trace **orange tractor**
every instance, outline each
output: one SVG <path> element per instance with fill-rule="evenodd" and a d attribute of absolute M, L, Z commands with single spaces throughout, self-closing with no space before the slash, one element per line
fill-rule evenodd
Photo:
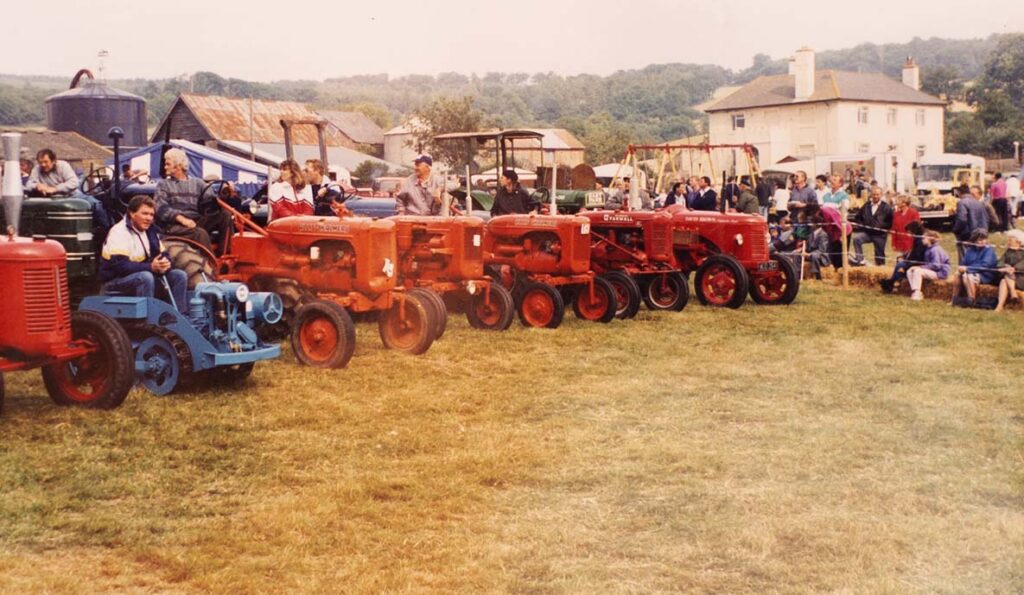
<path fill-rule="evenodd" d="M 689 295 L 687 277 L 678 269 L 673 249 L 673 219 L 669 213 L 645 211 L 584 211 L 579 214 L 589 220 L 591 241 L 590 259 L 592 268 L 610 282 L 615 290 L 618 306 L 617 317 L 632 318 L 638 311 L 641 300 L 652 310 L 665 310 L 680 311 L 686 306 Z"/>
<path fill-rule="evenodd" d="M 557 328 L 563 320 L 566 303 L 571 303 L 577 318 L 608 323 L 615 316 L 617 308 L 614 290 L 607 280 L 596 275 L 590 268 L 590 225 L 588 219 L 569 215 L 521 214 L 496 216 L 488 221 L 484 238 L 484 257 L 490 275 L 512 291 L 520 320 L 526 326 Z M 472 155 L 478 148 L 492 145 L 497 173 L 514 164 L 517 140 L 521 149 L 538 151 L 543 134 L 530 130 L 491 131 L 450 133 L 435 137 L 435 141 L 467 143 L 467 154 Z M 472 188 L 461 191 L 466 199 L 465 210 L 472 213 L 474 205 Z M 551 193 L 550 205 L 545 208 L 551 213 L 557 213 L 557 193 Z M 467 173 L 467 185 L 471 178 Z"/>
<path fill-rule="evenodd" d="M 527 326 L 557 328 L 563 319 L 566 302 L 571 303 L 577 318 L 599 322 L 608 322 L 615 317 L 617 309 L 615 291 L 609 281 L 595 274 L 590 267 L 590 224 L 586 218 L 573 216 L 522 215 L 506 215 L 493 218 L 488 222 L 484 242 L 485 260 L 491 267 L 492 275 L 513 290 L 521 323 Z"/>
<path fill-rule="evenodd" d="M 292 348 L 301 363 L 318 367 L 334 368 L 346 366 L 354 351 L 355 331 L 350 313 L 377 312 L 380 337 L 387 347 L 413 354 L 422 354 L 429 349 L 441 324 L 437 308 L 424 296 L 405 291 L 397 285 L 397 225 L 395 221 L 312 216 L 288 217 L 273 221 L 264 228 L 216 198 L 217 206 L 228 211 L 233 217 L 237 232 L 227 238 L 223 256 L 216 259 L 219 279 L 243 281 L 255 290 L 274 291 L 281 296 L 285 310 L 281 331 L 290 332 Z M 206 259 L 216 258 L 206 252 Z"/>
<path fill-rule="evenodd" d="M 513 297 L 506 288 L 487 277 L 484 272 L 484 247 L 485 229 L 483 221 L 476 217 L 440 217 L 403 215 L 390 218 L 397 230 L 397 271 L 400 285 L 409 290 L 409 295 L 421 296 L 426 303 L 432 304 L 438 314 L 439 327 L 435 330 L 438 338 L 444 333 L 447 310 L 442 295 L 468 296 L 466 311 L 468 322 L 475 328 L 491 330 L 504 330 L 509 327 L 515 314 Z"/>

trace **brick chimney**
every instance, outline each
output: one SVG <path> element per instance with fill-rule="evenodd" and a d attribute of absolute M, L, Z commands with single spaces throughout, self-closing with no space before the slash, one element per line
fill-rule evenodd
<path fill-rule="evenodd" d="M 919 68 L 913 60 L 912 56 L 908 56 L 902 70 L 902 83 L 916 90 L 920 90 L 920 73 Z"/>
<path fill-rule="evenodd" d="M 795 96 L 796 100 L 806 100 L 814 93 L 815 79 L 815 58 L 814 51 L 806 46 L 796 51 L 794 58 Z"/>

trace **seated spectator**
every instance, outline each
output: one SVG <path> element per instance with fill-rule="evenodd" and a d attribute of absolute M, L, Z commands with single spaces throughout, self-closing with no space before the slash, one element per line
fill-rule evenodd
<path fill-rule="evenodd" d="M 314 215 L 313 195 L 297 162 L 291 159 L 286 159 L 280 163 L 280 177 L 279 181 L 270 186 L 268 197 L 270 209 L 268 222 L 290 216 L 303 215 Z"/>
<path fill-rule="evenodd" d="M 829 248 L 830 242 L 828 234 L 824 228 L 822 214 L 818 213 L 812 217 L 812 222 L 811 226 L 813 230 L 806 244 L 805 248 L 810 265 L 810 272 L 816 280 L 822 280 L 821 268 L 826 267 L 832 264 L 829 253 Z"/>
<path fill-rule="evenodd" d="M 910 267 L 922 264 L 925 260 L 926 247 L 922 235 L 925 230 L 920 220 L 915 220 L 906 225 L 904 232 L 911 241 L 910 248 L 899 256 L 890 279 L 880 279 L 880 284 L 884 293 L 893 293 L 896 285 L 906 278 L 907 271 Z"/>
<path fill-rule="evenodd" d="M 924 233 L 923 244 L 925 248 L 923 264 L 912 266 L 907 270 L 907 279 L 912 291 L 911 300 L 919 301 L 923 299 L 922 284 L 924 279 L 943 280 L 948 277 L 950 270 L 950 260 L 949 256 L 939 243 L 940 238 L 939 233 L 933 230 L 929 230 Z"/>
<path fill-rule="evenodd" d="M 968 305 L 974 305 L 978 284 L 997 284 L 997 259 L 993 248 L 987 244 L 988 235 L 987 230 L 980 228 L 974 230 L 969 237 L 970 244 L 965 246 L 964 255 L 958 266 L 953 293 L 951 300 L 951 305 L 955 305 L 962 289 L 966 292 Z"/>
<path fill-rule="evenodd" d="M 772 247 L 779 252 L 790 252 L 795 251 L 798 247 L 797 239 L 794 234 L 793 224 L 788 216 L 780 220 L 779 224 L 771 227 L 776 232 L 772 239 Z"/>
<path fill-rule="evenodd" d="M 314 202 L 316 215 L 329 216 L 334 214 L 332 206 L 335 201 L 339 201 L 342 197 L 341 185 L 326 178 L 323 162 L 319 159 L 309 159 L 305 161 L 304 178 L 310 189 Z"/>
<path fill-rule="evenodd" d="M 828 253 L 833 267 L 838 269 L 844 267 L 843 256 L 843 231 L 845 227 L 847 248 L 849 247 L 852 230 L 852 226 L 848 221 L 844 222 L 841 215 L 840 211 L 835 208 L 823 208 L 818 211 L 816 206 L 812 205 L 811 210 L 816 212 L 821 215 L 824 227 L 829 239 L 829 249 Z"/>
<path fill-rule="evenodd" d="M 873 244 L 875 252 L 874 261 L 876 265 L 885 265 L 885 248 L 893 220 L 893 214 L 892 207 L 882 200 L 883 194 L 881 187 L 875 185 L 872 190 L 870 202 L 862 206 L 858 211 L 855 219 L 861 228 L 853 234 L 852 242 L 855 254 L 850 260 L 850 264 L 856 266 L 864 266 L 865 262 L 863 250 L 863 244 L 869 242 Z"/>
<path fill-rule="evenodd" d="M 104 292 L 128 294 L 137 297 L 154 297 L 158 289 L 157 280 L 161 278 L 166 279 L 176 307 L 183 314 L 188 315 L 186 292 L 188 279 L 185 271 L 173 268 L 158 234 L 158 229 L 153 224 L 156 211 L 156 203 L 150 196 L 138 195 L 130 200 L 126 216 L 111 228 L 103 245 L 99 270 Z"/>
<path fill-rule="evenodd" d="M 1007 250 L 997 263 L 997 267 L 1003 275 L 1000 281 L 996 312 L 1002 312 L 1008 299 L 1015 300 L 1020 299 L 1019 292 L 1024 291 L 1024 231 L 1018 230 L 1012 230 L 1007 233 Z"/>

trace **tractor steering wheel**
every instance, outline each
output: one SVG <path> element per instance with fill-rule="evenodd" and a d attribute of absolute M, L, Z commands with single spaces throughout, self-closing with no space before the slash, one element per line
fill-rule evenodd
<path fill-rule="evenodd" d="M 112 187 L 112 179 L 113 169 L 108 166 L 93 170 L 85 175 L 79 185 L 79 190 L 81 193 L 94 198 L 97 198 L 109 192 Z"/>
<path fill-rule="evenodd" d="M 203 215 L 215 215 L 221 211 L 221 205 L 217 199 L 226 200 L 230 195 L 231 191 L 230 182 L 226 180 L 219 179 L 208 182 L 204 187 L 198 200 L 197 207 L 198 212 Z M 217 191 L 211 192 L 215 186 Z"/>

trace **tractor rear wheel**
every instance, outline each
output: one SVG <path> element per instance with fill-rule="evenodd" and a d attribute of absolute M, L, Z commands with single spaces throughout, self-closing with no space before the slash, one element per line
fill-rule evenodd
<path fill-rule="evenodd" d="M 170 260 L 174 268 L 185 271 L 188 278 L 188 288 L 193 289 L 199 282 L 215 281 L 217 277 L 216 272 L 216 263 L 206 251 L 181 239 L 168 238 L 163 241 Z"/>
<path fill-rule="evenodd" d="M 407 295 L 402 299 L 397 299 L 390 309 L 380 313 L 378 320 L 379 331 L 382 341 L 386 347 L 414 355 L 419 355 L 426 352 L 434 340 L 434 330 L 437 324 L 434 318 L 434 309 L 427 306 L 421 297 L 414 295 Z"/>
<path fill-rule="evenodd" d="M 485 330 L 507 330 L 511 324 L 515 315 L 515 309 L 514 300 L 509 290 L 496 282 L 489 285 L 489 298 L 486 290 L 482 290 L 471 296 L 465 312 L 469 323 L 473 328 Z"/>
<path fill-rule="evenodd" d="M 636 282 L 632 277 L 621 271 L 608 271 L 601 275 L 610 283 L 615 291 L 617 307 L 616 312 L 616 317 L 622 319 L 634 318 L 638 312 L 641 300 L 641 294 L 640 289 Z"/>
<path fill-rule="evenodd" d="M 423 303 L 434 309 L 434 316 L 437 323 L 434 330 L 435 340 L 439 340 L 445 334 L 447 323 L 447 308 L 443 299 L 437 292 L 432 289 L 426 288 L 416 288 L 409 291 L 409 295 L 417 295 L 423 297 Z"/>
<path fill-rule="evenodd" d="M 296 310 L 291 326 L 291 344 L 297 360 L 304 365 L 321 368 L 340 368 L 345 367 L 353 355 L 355 344 L 355 328 L 350 315 L 343 307 L 334 302 L 323 300 L 316 300 L 303 305 Z"/>
<path fill-rule="evenodd" d="M 790 259 L 776 254 L 772 256 L 772 260 L 776 261 L 779 270 L 757 276 L 751 279 L 749 294 L 755 303 L 763 305 L 788 305 L 794 300 L 799 290 L 800 280 L 796 267 Z"/>
<path fill-rule="evenodd" d="M 521 323 L 525 326 L 541 328 L 557 328 L 561 323 L 564 317 L 565 307 L 561 294 L 549 284 L 540 282 L 529 282 L 524 285 L 519 297 L 518 313 Z"/>
<path fill-rule="evenodd" d="M 593 280 L 593 300 L 590 295 L 590 289 L 587 285 L 579 287 L 575 294 L 573 302 L 573 309 L 577 318 L 597 322 L 608 323 L 615 317 L 617 309 L 617 303 L 614 289 L 608 281 L 602 277 L 596 276 Z"/>
<path fill-rule="evenodd" d="M 75 405 L 103 409 L 114 409 L 123 402 L 135 381 L 131 342 L 124 329 L 113 319 L 101 313 L 88 311 L 72 312 L 72 336 L 77 341 L 86 341 L 92 345 L 93 351 L 79 358 L 46 366 L 41 370 L 45 386 L 52 400 L 62 406 Z"/>
<path fill-rule="evenodd" d="M 687 278 L 679 272 L 670 272 L 649 276 L 642 287 L 642 297 L 649 310 L 680 311 L 685 308 L 689 298 L 689 288 Z"/>
<path fill-rule="evenodd" d="M 694 286 L 698 299 L 702 305 L 708 305 L 718 307 L 739 308 L 746 299 L 749 285 L 749 278 L 744 268 L 734 257 L 722 254 L 717 254 L 709 257 L 696 271 Z"/>

